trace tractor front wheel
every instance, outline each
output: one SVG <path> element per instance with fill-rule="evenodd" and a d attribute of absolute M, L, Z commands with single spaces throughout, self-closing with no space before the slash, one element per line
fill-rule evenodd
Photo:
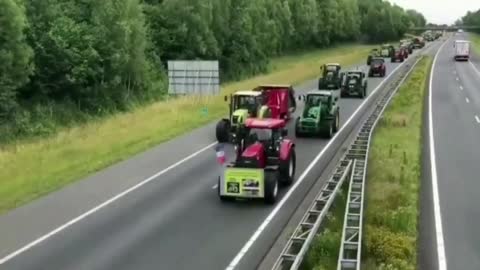
<path fill-rule="evenodd" d="M 303 135 L 303 134 L 300 130 L 300 117 L 297 117 L 295 124 L 295 136 L 299 138 L 304 136 Z"/>
<path fill-rule="evenodd" d="M 287 160 L 284 160 L 280 161 L 279 171 L 280 173 L 280 180 L 282 185 L 287 186 L 291 184 L 294 180 L 295 173 L 296 167 L 296 155 L 295 150 L 293 147 Z"/>
<path fill-rule="evenodd" d="M 278 194 L 278 186 L 279 172 L 277 171 L 266 171 L 265 176 L 264 188 L 265 187 L 264 193 L 264 197 L 265 203 L 270 204 L 274 204 L 276 201 Z"/>
<path fill-rule="evenodd" d="M 216 138 L 219 143 L 225 143 L 229 141 L 230 122 L 227 119 L 223 119 L 219 121 L 216 126 Z"/>

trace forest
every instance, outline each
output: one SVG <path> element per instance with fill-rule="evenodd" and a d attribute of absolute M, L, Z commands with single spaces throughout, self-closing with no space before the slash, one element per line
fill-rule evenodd
<path fill-rule="evenodd" d="M 330 46 L 344 42 L 364 42 L 377 43 L 400 39 L 411 26 L 423 26 L 427 23 L 421 14 L 413 10 L 406 10 L 381 0 L 142 0 L 0 0 L 0 94 L 0 144 L 23 137 L 52 134 L 60 127 L 73 125 L 116 112 L 125 111 L 163 98 L 166 94 L 166 64 L 167 60 L 186 59 L 220 60 L 222 82 L 241 79 L 256 74 L 268 71 L 269 59 L 276 56 Z"/>
<path fill-rule="evenodd" d="M 467 12 L 467 14 L 459 20 L 456 24 L 463 25 L 478 27 L 477 29 L 473 29 L 472 31 L 474 31 L 478 33 L 480 33 L 480 8 L 479 10 L 472 12 L 471 11 Z"/>

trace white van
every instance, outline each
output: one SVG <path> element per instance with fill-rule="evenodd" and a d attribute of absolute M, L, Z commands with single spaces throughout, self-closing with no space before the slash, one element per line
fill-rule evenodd
<path fill-rule="evenodd" d="M 455 40 L 454 44 L 455 52 L 454 58 L 456 61 L 461 60 L 466 60 L 468 61 L 470 54 L 470 45 L 469 41 L 463 40 Z"/>

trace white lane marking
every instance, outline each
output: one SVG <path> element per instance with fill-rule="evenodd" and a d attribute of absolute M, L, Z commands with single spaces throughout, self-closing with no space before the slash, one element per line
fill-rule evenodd
<path fill-rule="evenodd" d="M 479 122 L 480 124 L 480 118 L 476 115 L 475 114 L 475 118 L 478 124 Z"/>
<path fill-rule="evenodd" d="M 463 90 L 463 86 L 459 86 L 459 89 L 462 90 Z"/>
<path fill-rule="evenodd" d="M 342 131 L 352 120 L 358 113 L 366 103 L 383 84 L 402 66 L 407 62 L 404 62 L 395 68 L 367 97 L 345 123 L 340 129 L 321 151 L 313 160 L 307 167 L 280 201 L 272 211 L 265 219 L 235 257 L 234 258 L 227 267 L 226 270 L 231 270 L 235 268 L 254 243 L 258 238 L 263 231 L 273 219 L 281 208 L 296 189 L 300 185 L 307 175 L 319 160 L 338 137 L 338 136 Z"/>
<path fill-rule="evenodd" d="M 191 159 L 210 148 L 217 144 L 217 142 L 214 142 L 193 153 L 179 161 L 173 164 L 152 176 L 148 178 L 128 189 L 111 198 L 81 215 L 58 227 L 52 231 L 40 237 L 21 248 L 0 259 L 0 266 L 15 257 L 44 241 L 67 228 L 84 219 L 103 208 L 141 187 L 155 179 L 185 162 Z"/>
<path fill-rule="evenodd" d="M 465 98 L 467 103 L 469 103 L 469 99 L 467 97 Z"/>
<path fill-rule="evenodd" d="M 471 66 L 476 72 L 480 77 L 480 72 L 474 64 L 470 61 L 469 62 Z"/>
<path fill-rule="evenodd" d="M 459 81 L 459 77 L 456 77 L 456 80 Z"/>
<path fill-rule="evenodd" d="M 432 65 L 430 76 L 429 89 L 429 133 L 429 139 L 431 171 L 432 189 L 433 197 L 434 215 L 436 235 L 437 254 L 438 258 L 438 264 L 439 270 L 447 270 L 447 265 L 445 251 L 445 246 L 443 232 L 441 213 L 439 197 L 438 186 L 438 182 L 436 162 L 435 148 L 433 129 L 432 98 L 433 92 L 432 87 L 435 65 L 439 54 L 446 43 L 446 41 L 439 49 L 435 55 Z"/>
<path fill-rule="evenodd" d="M 215 184 L 212 188 L 213 189 L 217 189 L 218 185 L 219 184 Z"/>

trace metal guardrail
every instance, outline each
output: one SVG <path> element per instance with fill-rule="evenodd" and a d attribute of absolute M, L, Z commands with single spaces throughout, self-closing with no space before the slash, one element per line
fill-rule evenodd
<path fill-rule="evenodd" d="M 369 145 L 371 134 L 378 120 L 382 114 L 390 100 L 413 69 L 413 68 L 421 59 L 421 55 L 413 65 L 406 65 L 407 71 L 398 79 L 392 83 L 380 101 L 375 105 L 375 109 L 364 123 L 361 128 L 356 138 L 342 158 L 337 167 L 333 176 L 329 179 L 299 223 L 271 270 L 298 270 L 307 251 L 323 220 L 347 176 L 350 177 L 348 198 L 343 230 L 341 247 L 338 265 L 338 270 L 355 269 L 360 269 L 363 210 L 364 185 L 367 165 Z"/>
<path fill-rule="evenodd" d="M 277 260 L 272 269 L 298 269 L 321 223 L 321 222 L 328 211 L 335 198 L 336 193 L 339 192 L 340 188 L 345 180 L 351 174 L 352 162 L 344 159 L 338 165 L 334 173 L 317 196 L 303 217 L 288 241 L 281 255 Z"/>

